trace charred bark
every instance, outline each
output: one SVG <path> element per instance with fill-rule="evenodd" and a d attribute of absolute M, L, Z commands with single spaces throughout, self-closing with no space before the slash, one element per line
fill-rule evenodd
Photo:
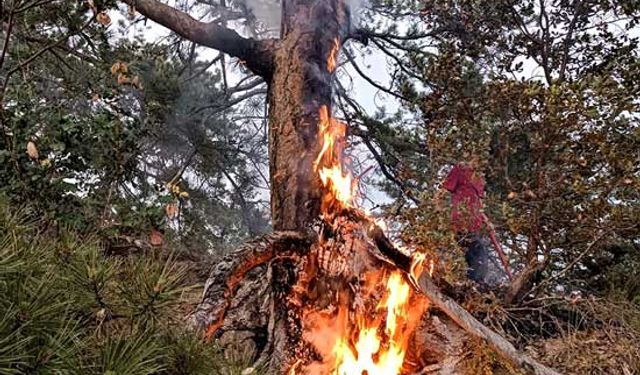
<path fill-rule="evenodd" d="M 269 142 L 271 193 L 271 207 L 274 230 L 301 230 L 318 218 L 322 188 L 319 178 L 313 171 L 313 163 L 319 152 L 318 127 L 320 106 L 331 106 L 331 86 L 332 74 L 327 67 L 327 60 L 336 41 L 341 42 L 348 32 L 348 20 L 344 2 L 337 0 L 284 0 L 283 5 L 282 37 L 274 59 L 274 71 L 269 90 Z"/>
<path fill-rule="evenodd" d="M 275 230 L 301 230 L 318 217 L 322 189 L 317 175 L 313 173 L 312 163 L 319 150 L 318 133 L 319 110 L 324 105 L 330 108 L 332 71 L 328 70 L 327 59 L 332 49 L 347 38 L 349 31 L 349 11 L 343 0 L 282 0 L 282 27 L 280 40 L 256 40 L 242 37 L 234 31 L 214 22 L 206 23 L 197 20 L 185 13 L 155 0 L 123 0 L 145 16 L 198 44 L 216 49 L 242 60 L 250 70 L 265 79 L 269 86 L 268 96 L 269 106 L 269 143 L 272 221 Z"/>
<path fill-rule="evenodd" d="M 205 286 L 202 300 L 190 317 L 195 325 L 206 330 L 209 337 L 217 333 L 225 318 L 227 311 L 234 305 L 232 300 L 237 299 L 238 289 L 252 277 L 251 273 L 257 269 L 263 267 L 270 262 L 294 257 L 298 254 L 306 252 L 310 246 L 315 240 L 312 234 L 305 235 L 299 232 L 273 232 L 248 243 L 225 256 L 213 269 Z M 264 287 L 270 287 L 260 280 Z"/>
<path fill-rule="evenodd" d="M 361 300 L 359 291 L 370 272 L 391 272 L 396 268 L 377 247 L 374 239 L 367 235 L 368 223 L 342 218 L 335 228 L 325 228 L 322 242 L 312 236 L 300 235 L 293 232 L 277 232 L 249 243 L 229 255 L 214 269 L 207 283 L 202 302 L 192 318 L 199 327 L 209 327 L 209 331 L 230 355 L 237 355 L 237 347 L 243 347 L 242 354 L 253 356 L 254 366 L 273 374 L 285 373 L 294 360 L 302 360 L 309 364 L 322 359 L 312 344 L 304 339 L 306 315 L 310 312 L 334 311 L 337 305 L 346 305 L 363 316 L 377 305 L 376 301 Z M 427 314 L 423 318 L 420 331 L 412 340 L 412 372 L 437 363 L 437 374 L 455 374 L 459 363 L 466 355 L 464 348 L 466 333 L 445 316 L 431 316 Z"/>
<path fill-rule="evenodd" d="M 203 301 L 195 315 L 197 322 L 214 330 L 221 343 L 232 342 L 253 348 L 255 361 L 274 373 L 281 373 L 296 359 L 317 360 L 314 350 L 304 343 L 302 322 L 305 311 L 334 310 L 333 304 L 347 305 L 356 312 L 363 308 L 363 301 L 358 300 L 358 287 L 364 283 L 359 279 L 373 270 L 393 270 L 399 268 L 408 273 L 411 267 L 410 258 L 397 249 L 393 245 L 375 225 L 357 213 L 336 218 L 337 224 L 330 228 L 325 227 L 322 240 L 292 232 L 278 232 L 251 243 L 227 257 L 212 273 L 205 290 Z M 440 313 L 435 315 L 425 314 L 420 328 L 416 331 L 410 356 L 413 368 L 421 373 L 457 374 L 467 355 L 466 346 L 471 336 L 479 339 L 508 361 L 529 373 L 537 375 L 559 375 L 555 371 L 515 348 L 510 342 L 480 322 L 451 298 L 442 292 L 425 273 L 414 285 Z M 358 313 L 366 317 L 366 310 Z"/>

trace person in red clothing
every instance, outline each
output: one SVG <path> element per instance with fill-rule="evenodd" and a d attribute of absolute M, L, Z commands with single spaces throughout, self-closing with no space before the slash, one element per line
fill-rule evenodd
<path fill-rule="evenodd" d="M 489 257 L 481 231 L 485 225 L 488 230 L 491 241 L 496 249 L 509 279 L 512 277 L 506 258 L 499 243 L 496 238 L 492 225 L 482 210 L 482 200 L 485 195 L 485 180 L 475 172 L 476 160 L 469 163 L 459 163 L 454 166 L 443 183 L 443 188 L 451 193 L 451 216 L 452 228 L 458 235 L 460 243 L 466 248 L 465 257 L 468 267 L 467 277 L 477 282 L 484 283 L 488 272 Z"/>

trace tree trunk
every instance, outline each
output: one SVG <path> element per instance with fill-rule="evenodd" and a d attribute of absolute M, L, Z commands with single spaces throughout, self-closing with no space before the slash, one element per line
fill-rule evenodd
<path fill-rule="evenodd" d="M 123 0 L 143 15 L 172 30 L 181 36 L 198 44 L 219 50 L 243 61 L 250 70 L 265 79 L 269 86 L 269 159 L 273 230 L 301 230 L 318 217 L 322 192 L 319 176 L 313 170 L 313 162 L 319 151 L 318 132 L 319 109 L 323 106 L 331 107 L 331 84 L 333 72 L 329 71 L 327 61 L 330 54 L 348 35 L 350 22 L 349 10 L 344 0 L 282 0 L 282 15 L 281 38 L 260 40 L 241 37 L 238 33 L 215 22 L 203 22 L 157 0 Z"/>
<path fill-rule="evenodd" d="M 274 230 L 301 230 L 319 216 L 322 187 L 318 176 L 313 171 L 313 162 L 319 151 L 318 122 L 320 106 L 327 105 L 330 109 L 332 72 L 328 70 L 327 61 L 336 40 L 342 41 L 348 31 L 349 20 L 344 2 L 337 0 L 284 0 L 282 7 L 282 24 L 281 39 L 274 57 L 274 63 L 269 92 L 269 144 L 272 218 Z"/>

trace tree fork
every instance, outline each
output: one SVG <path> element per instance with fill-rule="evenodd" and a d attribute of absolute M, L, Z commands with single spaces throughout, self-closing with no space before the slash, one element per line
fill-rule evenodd
<path fill-rule="evenodd" d="M 272 222 L 274 230 L 303 230 L 318 217 L 322 188 L 319 178 L 313 171 L 312 163 L 319 150 L 318 133 L 319 110 L 323 105 L 330 108 L 332 91 L 331 84 L 333 72 L 328 70 L 327 59 L 337 41 L 340 45 L 349 36 L 350 14 L 344 0 L 282 0 L 282 22 L 280 39 L 256 40 L 242 37 L 234 31 L 216 23 L 201 22 L 183 12 L 154 0 L 124 0 L 142 14 L 182 36 L 201 45 L 216 49 L 242 60 L 250 70 L 263 78 L 268 83 L 269 121 L 269 156 Z"/>

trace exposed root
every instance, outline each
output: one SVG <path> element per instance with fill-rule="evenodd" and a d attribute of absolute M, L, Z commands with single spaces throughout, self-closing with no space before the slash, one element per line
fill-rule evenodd
<path fill-rule="evenodd" d="M 239 284 L 250 271 L 275 259 L 289 259 L 294 254 L 304 254 L 310 245 L 316 241 L 313 235 L 296 232 L 275 232 L 250 242 L 229 254 L 220 262 L 216 266 L 206 284 L 202 301 L 192 316 L 192 319 L 198 327 L 206 327 L 205 339 L 210 340 L 223 324 L 228 309 L 231 305 L 235 292 Z"/>
<path fill-rule="evenodd" d="M 253 331 L 256 344 L 256 363 L 276 372 L 282 371 L 283 367 L 296 363 L 302 368 L 322 359 L 320 352 L 306 344 L 302 334 L 305 311 L 332 314 L 337 306 L 349 306 L 350 311 L 366 315 L 371 306 L 363 304 L 360 288 L 366 283 L 366 274 L 378 270 L 399 268 L 409 275 L 412 263 L 411 257 L 398 250 L 371 219 L 354 210 L 335 220 L 332 228 L 323 228 L 321 241 L 315 236 L 292 232 L 276 232 L 251 242 L 228 255 L 215 267 L 206 285 L 202 302 L 192 316 L 199 327 L 207 327 L 207 339 L 217 336 L 223 326 L 232 331 Z M 556 375 L 560 374 L 518 350 L 508 341 L 480 322 L 452 299 L 444 295 L 433 282 L 428 274 L 424 273 L 414 286 L 436 307 L 448 316 L 446 326 L 435 317 L 424 317 L 427 331 L 431 330 L 432 334 L 423 334 L 416 338 L 416 362 L 408 367 L 419 373 L 458 373 L 458 364 L 466 357 L 461 344 L 469 339 L 469 335 L 479 338 L 505 359 L 527 372 L 537 375 Z M 230 308 L 235 313 L 226 315 Z"/>

